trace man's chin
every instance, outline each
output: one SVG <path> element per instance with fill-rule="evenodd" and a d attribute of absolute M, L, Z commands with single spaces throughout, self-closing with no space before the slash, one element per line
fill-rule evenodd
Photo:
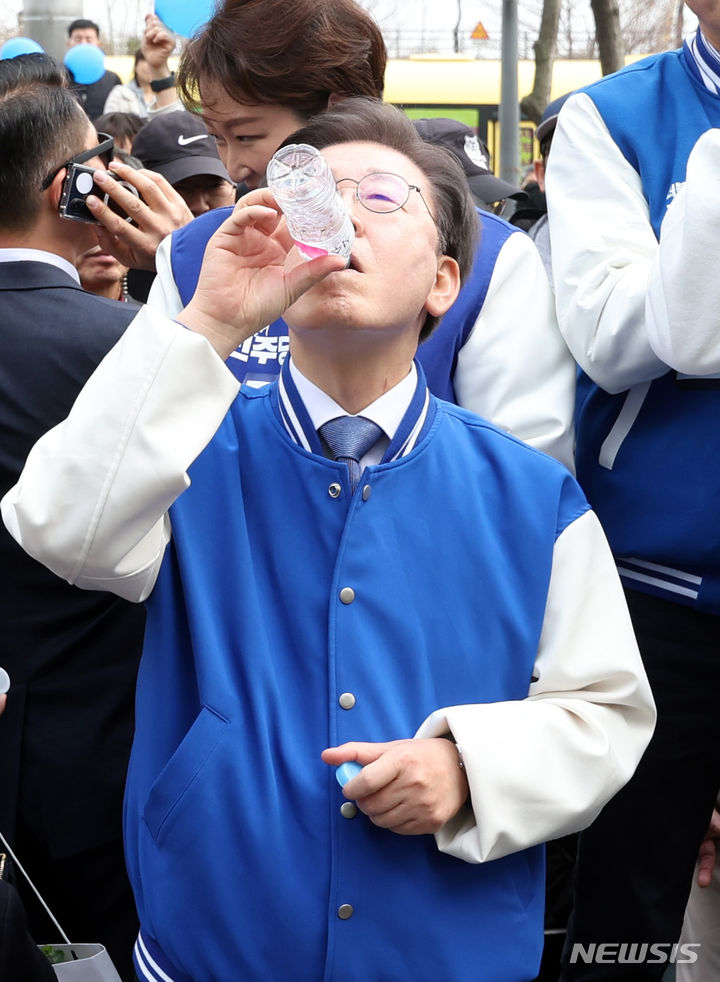
<path fill-rule="evenodd" d="M 344 334 L 350 332 L 356 332 L 366 327 L 365 323 L 354 313 L 341 309 L 328 309 L 326 305 L 319 305 L 308 309 L 294 310 L 300 302 L 299 300 L 293 307 L 289 308 L 284 317 L 290 332 L 297 335 Z"/>

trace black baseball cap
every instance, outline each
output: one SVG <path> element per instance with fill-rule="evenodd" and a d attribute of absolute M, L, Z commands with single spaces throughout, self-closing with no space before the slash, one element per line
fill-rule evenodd
<path fill-rule="evenodd" d="M 159 173 L 171 184 L 199 175 L 213 175 L 233 183 L 219 157 L 214 138 L 210 135 L 201 117 L 184 109 L 155 116 L 147 122 L 137 134 L 132 147 L 132 154 L 142 161 L 143 166 Z"/>
<path fill-rule="evenodd" d="M 553 133 L 556 126 L 559 113 L 566 100 L 572 93 L 568 92 L 552 101 L 547 105 L 542 115 L 541 120 L 535 132 L 536 139 L 540 142 Z"/>
<path fill-rule="evenodd" d="M 523 200 L 527 197 L 525 192 L 520 188 L 496 177 L 492 172 L 489 165 L 489 152 L 487 146 L 481 142 L 472 128 L 454 119 L 440 117 L 434 118 L 413 119 L 413 123 L 424 141 L 442 146 L 451 151 L 463 167 L 471 192 L 482 201 L 490 203 L 510 198 Z"/>

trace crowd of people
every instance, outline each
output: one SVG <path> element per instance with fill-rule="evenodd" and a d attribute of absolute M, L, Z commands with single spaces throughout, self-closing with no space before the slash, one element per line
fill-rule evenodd
<path fill-rule="evenodd" d="M 718 971 L 715 848 L 720 762 L 713 726 L 718 688 L 719 549 L 711 511 L 719 462 L 708 414 L 720 386 L 713 251 L 720 116 L 720 4 L 687 0 L 700 25 L 680 50 L 660 54 L 549 104 L 538 129 L 537 198 L 493 176 L 486 148 L 471 129 L 452 119 L 413 120 L 381 100 L 387 52 L 376 21 L 353 0 L 224 0 L 169 70 L 175 37 L 149 14 L 130 83 L 111 76 L 81 87 L 47 54 L 0 60 L 0 291 L 5 359 L 0 367 L 0 598 L 9 693 L 0 696 L 0 828 L 68 935 L 106 946 L 122 982 L 348 981 L 543 982 L 659 981 L 672 962 L 680 982 L 712 982 Z M 351 257 L 301 255 L 263 176 L 276 149 L 293 142 L 311 144 L 326 157 L 355 231 Z M 10 861 L 0 879 L 0 982 L 49 977 L 35 944 L 53 940 L 47 915 Z M 97 24 L 71 23 L 68 43 L 100 43 Z M 544 940 L 551 916 L 565 940 L 561 959 Z M 518 203 L 514 225 L 498 214 L 508 198 Z"/>

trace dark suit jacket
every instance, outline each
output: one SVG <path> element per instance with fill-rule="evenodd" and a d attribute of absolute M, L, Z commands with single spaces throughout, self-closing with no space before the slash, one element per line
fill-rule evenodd
<path fill-rule="evenodd" d="M 24 911 L 19 897 L 14 888 L 0 879 L 0 982 L 57 982 L 57 977 L 47 958 L 38 949 L 28 932 Z"/>
<path fill-rule="evenodd" d="M 57 860 L 117 839 L 121 833 L 121 807 L 125 773 L 133 727 L 134 686 L 144 627 L 144 609 L 108 594 L 78 590 L 51 573 L 21 550 L 0 522 L 0 664 L 8 670 L 12 681 L 6 711 L 0 719 L 0 831 L 13 840 L 18 807 Z M 133 307 L 85 293 L 67 273 L 41 262 L 0 263 L 0 497 L 17 479 L 28 452 L 39 437 L 66 416 L 80 388 L 107 351 L 116 343 L 137 311 Z"/>

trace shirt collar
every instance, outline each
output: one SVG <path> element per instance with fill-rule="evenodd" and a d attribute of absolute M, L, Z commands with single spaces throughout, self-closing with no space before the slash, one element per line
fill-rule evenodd
<path fill-rule="evenodd" d="M 395 434 L 413 398 L 417 385 L 417 371 L 413 363 L 409 373 L 398 383 L 368 406 L 359 414 L 379 425 L 390 441 Z M 304 376 L 290 359 L 290 371 L 298 393 L 304 404 L 313 426 L 317 430 L 327 421 L 341 416 L 350 415 L 326 393 Z"/>
<path fill-rule="evenodd" d="M 435 415 L 435 409 L 420 365 L 416 362 L 406 378 L 373 404 L 373 417 L 369 416 L 370 406 L 362 412 L 382 427 L 387 426 L 394 431 L 378 442 L 386 445 L 381 458 L 386 462 L 408 455 L 430 428 Z M 324 456 L 324 450 L 315 424 L 320 425 L 328 419 L 348 414 L 324 393 L 311 383 L 293 366 L 291 358 L 286 358 L 276 384 L 272 387 L 271 398 L 276 413 L 290 438 L 306 450 Z M 314 419 L 296 384 L 296 377 L 307 392 Z M 376 412 L 378 404 L 392 393 L 393 397 Z"/>
<path fill-rule="evenodd" d="M 80 285 L 78 270 L 66 259 L 56 254 L 31 248 L 0 248 L 0 262 L 42 262 L 60 269 L 69 275 Z"/>
<path fill-rule="evenodd" d="M 720 94 L 720 53 L 714 48 L 703 34 L 699 26 L 694 37 L 686 41 L 686 49 L 691 57 L 692 63 L 705 87 L 710 91 L 716 94 Z"/>

